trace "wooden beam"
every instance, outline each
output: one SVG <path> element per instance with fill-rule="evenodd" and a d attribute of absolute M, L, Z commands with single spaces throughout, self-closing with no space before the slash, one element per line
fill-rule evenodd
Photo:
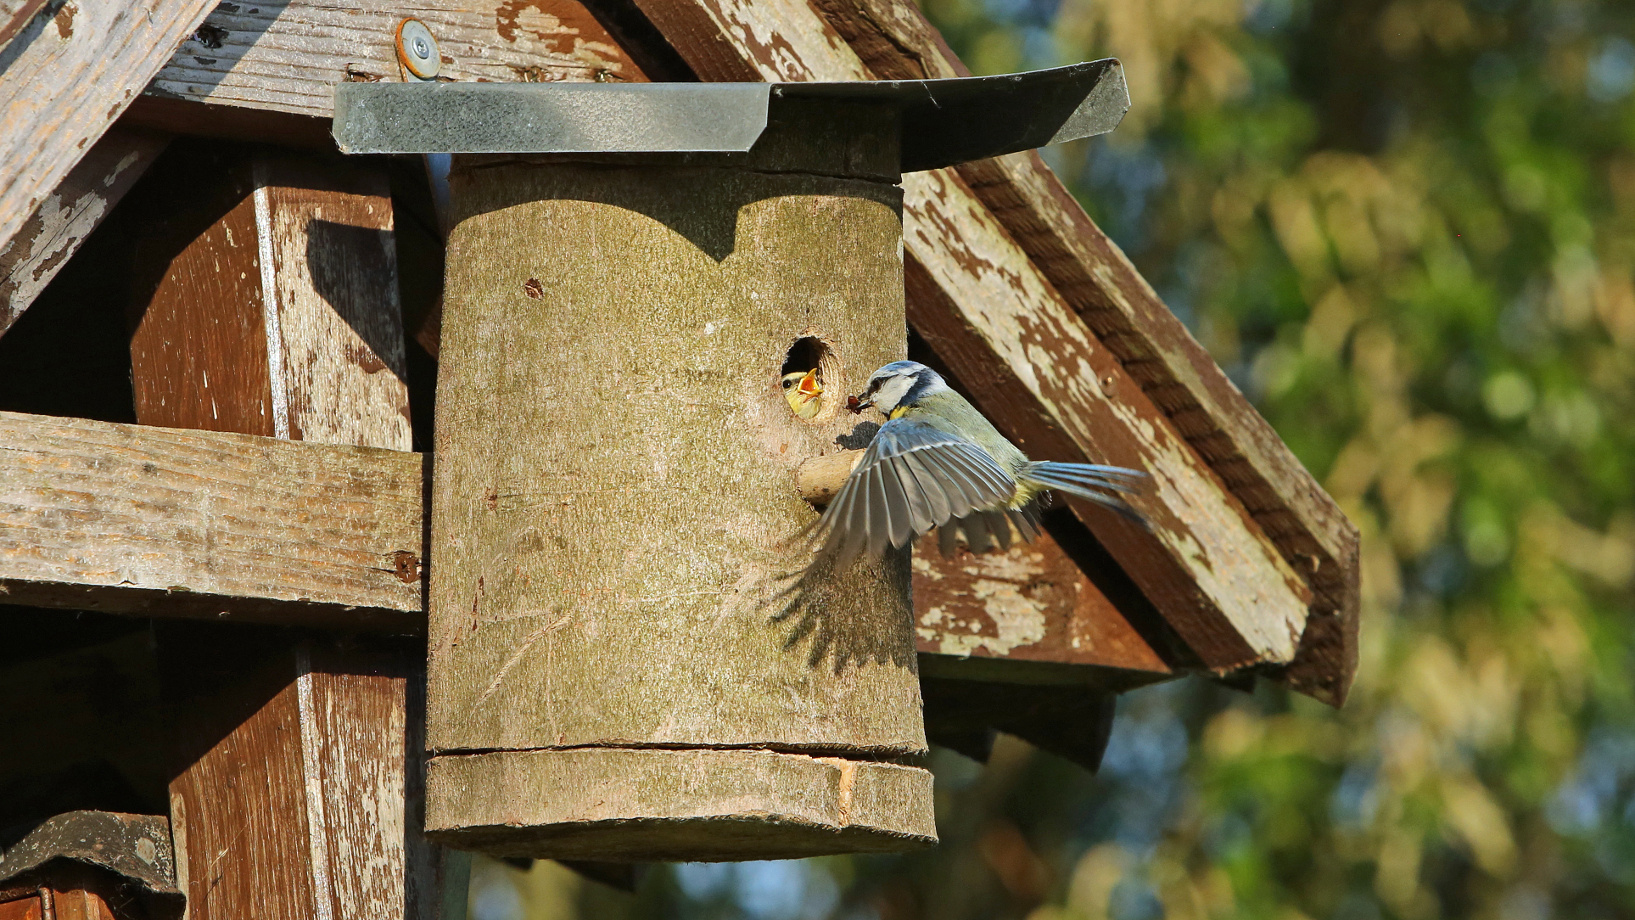
<path fill-rule="evenodd" d="M 87 3 L 79 0 L 44 5 L 32 13 L 0 53 L 0 221 L 0 247 L 7 246 L 98 139 L 170 58 L 179 43 L 196 29 L 216 0 L 133 0 L 127 3 Z M 27 5 L 14 12 L 28 12 Z"/>
<path fill-rule="evenodd" d="M 966 667 L 966 671 L 986 670 L 996 678 L 1027 682 L 1034 665 L 1081 665 L 1169 675 L 1172 668 L 1154 647 L 1163 643 L 1148 639 L 1048 531 L 1032 544 L 1014 544 L 1010 550 L 977 555 L 962 551 L 951 557 L 942 557 L 931 534 L 916 545 L 913 561 L 913 590 L 918 647 L 921 652 L 961 659 L 982 659 L 1013 664 L 1005 670 Z"/>
<path fill-rule="evenodd" d="M 1280 664 L 1292 661 L 1306 618 L 1310 590 L 1242 506 L 1174 428 L 952 169 L 905 176 L 905 227 L 911 323 L 963 380 L 981 408 L 1028 451 L 1049 459 L 1110 462 L 1151 471 L 1154 491 L 1138 504 L 1154 525 L 1147 533 L 1110 513 L 1077 507 L 1081 517 L 1208 667 L 1223 671 L 1258 664 Z M 876 76 L 816 11 L 798 0 L 680 4 L 635 0 L 703 80 L 857 80 Z"/>
<path fill-rule="evenodd" d="M 437 40 L 442 62 L 438 80 L 512 82 L 585 81 L 639 82 L 647 77 L 587 6 L 574 0 L 490 0 L 458 5 L 419 0 L 405 4 L 371 0 L 341 5 L 305 0 L 270 3 L 224 3 L 212 12 L 156 76 L 132 116 L 135 121 L 185 133 L 278 140 L 271 133 L 296 128 L 298 141 L 327 144 L 327 122 L 316 131 L 296 125 L 287 116 L 327 120 L 332 115 L 334 87 L 338 82 L 402 80 L 394 44 L 396 28 L 405 17 L 421 19 Z"/>
<path fill-rule="evenodd" d="M 410 439 L 390 201 L 384 176 L 364 165 L 229 146 L 189 144 L 167 157 L 149 184 L 170 208 L 154 207 L 139 258 L 146 271 L 131 346 L 137 417 L 142 422 L 267 434 L 336 445 L 343 451 L 406 454 Z M 421 708 L 414 698 L 423 675 L 419 643 L 378 650 L 330 636 L 271 631 L 256 635 L 211 624 L 169 623 L 159 634 L 159 650 L 180 746 L 169 791 L 192 920 L 246 916 L 433 917 L 440 907 L 439 857 L 420 833 Z M 203 510 L 206 546 L 242 506 L 231 499 Z M 284 506 L 291 516 L 330 517 L 331 509 L 322 504 Z M 419 476 L 408 478 L 410 501 L 418 499 Z"/>
<path fill-rule="evenodd" d="M 108 213 L 112 210 L 168 143 L 168 136 L 147 131 L 113 128 L 106 133 L 40 205 L 8 243 L 0 245 L 0 337 L 5 334 Z"/>
<path fill-rule="evenodd" d="M 4 48 L 34 17 L 46 4 L 49 0 L 0 0 L 0 50 Z"/>
<path fill-rule="evenodd" d="M 1283 676 L 1292 687 L 1335 705 L 1342 703 L 1356 667 L 1358 600 L 1357 530 L 1259 414 L 1037 155 L 1029 152 L 961 165 L 956 171 L 1067 302 L 1073 307 L 1188 442 L 1234 493 L 1291 565 L 1308 579 L 1316 595 L 1300 647 Z M 816 0 L 817 9 L 879 79 L 955 78 L 970 74 L 915 4 L 894 0 Z"/>
<path fill-rule="evenodd" d="M 321 448 L 267 438 L 0 413 L 0 599 L 6 603 L 142 614 L 414 633 L 424 631 L 421 587 L 423 471 L 420 454 L 341 446 Z"/>

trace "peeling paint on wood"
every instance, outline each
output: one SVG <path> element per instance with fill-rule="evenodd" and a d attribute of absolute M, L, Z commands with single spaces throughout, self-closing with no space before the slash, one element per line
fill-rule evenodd
<path fill-rule="evenodd" d="M 70 0 L 48 16 L 50 6 L 43 7 L 22 25 L 0 53 L 0 207 L 0 247 L 7 246 L 85 154 L 158 71 L 181 39 L 197 27 L 214 0 L 136 0 L 129 2 L 79 4 Z"/>
<path fill-rule="evenodd" d="M 193 141 L 167 155 L 143 194 L 155 196 L 154 216 L 143 225 L 139 264 L 161 273 L 139 283 L 143 304 L 131 341 L 137 418 L 171 425 L 407 450 L 411 445 L 390 199 L 384 176 L 366 166 L 330 158 L 258 153 Z M 215 183 L 198 184 L 201 173 L 218 177 Z"/>
<path fill-rule="evenodd" d="M 109 130 L 46 198 L 7 244 L 0 245 L 0 335 L 4 335 L 164 148 L 169 138 L 150 132 L 117 128 Z"/>
<path fill-rule="evenodd" d="M 1047 531 L 1031 544 L 1015 544 L 1009 551 L 974 555 L 963 551 L 946 558 L 937 550 L 935 534 L 921 539 L 913 559 L 913 584 L 918 647 L 921 653 L 1086 665 L 1168 674 L 1170 668 L 1115 605 L 1064 552 Z"/>

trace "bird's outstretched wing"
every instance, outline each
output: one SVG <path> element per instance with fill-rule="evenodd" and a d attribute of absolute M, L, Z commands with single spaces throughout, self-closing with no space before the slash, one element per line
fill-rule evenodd
<path fill-rule="evenodd" d="M 899 547 L 935 527 L 980 516 L 995 518 L 994 525 L 1004 524 L 1006 507 L 1016 492 L 1016 482 L 988 453 L 971 441 L 911 419 L 895 419 L 884 424 L 817 524 L 814 535 L 822 541 L 819 558 L 829 558 L 840 568 L 866 548 L 871 554 L 881 554 L 888 545 Z M 1007 545 L 1010 527 L 1004 526 Z"/>

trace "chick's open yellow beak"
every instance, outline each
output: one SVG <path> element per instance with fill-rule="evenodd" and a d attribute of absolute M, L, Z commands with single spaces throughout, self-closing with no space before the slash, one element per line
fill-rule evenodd
<path fill-rule="evenodd" d="M 797 392 L 808 398 L 813 398 L 823 393 L 823 388 L 817 377 L 817 370 L 813 369 L 807 372 L 801 379 L 795 388 Z"/>
<path fill-rule="evenodd" d="M 809 419 L 816 416 L 821 407 L 818 397 L 823 393 L 823 385 L 818 381 L 817 370 L 813 369 L 803 374 L 796 372 L 785 375 L 782 382 L 786 398 L 793 412 L 800 418 Z"/>

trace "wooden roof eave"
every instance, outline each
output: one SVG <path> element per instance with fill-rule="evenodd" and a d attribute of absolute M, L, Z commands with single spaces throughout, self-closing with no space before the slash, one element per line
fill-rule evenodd
<path fill-rule="evenodd" d="M 1312 612 L 1295 658 L 1278 675 L 1295 689 L 1336 706 L 1343 702 L 1356 667 L 1359 602 L 1358 530 L 1116 246 L 1091 219 L 1035 151 L 964 164 L 956 170 L 1022 248 L 1240 500 L 1290 563 L 1306 576 L 1315 593 Z M 822 16 L 881 80 L 959 77 L 970 73 L 915 4 L 906 0 L 813 0 Z"/>
<path fill-rule="evenodd" d="M 1356 661 L 1356 533 L 1312 478 L 1034 155 L 1016 155 L 910 181 L 906 233 L 910 255 L 911 308 L 936 327 L 927 337 L 954 368 L 998 373 L 977 399 L 985 410 L 1020 427 L 1009 432 L 1043 455 L 1083 455 L 1153 467 L 1161 480 L 1186 487 L 1166 497 L 1170 519 L 1161 523 L 1161 545 L 1125 544 L 1131 535 L 1091 512 L 1084 519 L 1126 566 L 1152 563 L 1142 590 L 1157 597 L 1170 624 L 1219 672 L 1245 666 L 1278 669 L 1293 687 L 1335 704 L 1342 701 Z M 643 70 L 575 4 L 567 3 L 549 31 L 508 23 L 499 2 L 457 9 L 426 1 L 410 8 L 367 2 L 347 11 L 345 24 L 323 21 L 335 12 L 294 2 L 272 18 L 217 10 L 150 85 L 146 115 L 185 129 L 191 113 L 202 110 L 326 117 L 333 83 L 342 79 L 396 79 L 390 36 L 399 17 L 418 15 L 437 33 L 451 79 L 644 79 Z M 636 0 L 670 47 L 703 79 L 855 79 L 955 75 L 963 69 L 911 3 L 821 1 L 822 17 L 804 2 L 691 4 Z M 1064 357 L 1086 364 L 1126 402 L 1143 404 L 1149 411 L 1119 416 L 1097 386 L 1073 386 L 1083 375 L 1036 363 L 1038 350 L 1014 346 L 1024 334 L 1048 346 L 1070 343 Z M 1027 280 L 1021 287 L 993 288 L 993 277 L 962 277 L 959 263 L 987 260 Z M 254 117 L 227 128 L 192 117 L 202 133 L 253 131 Z M 1126 457 L 1128 434 L 1136 428 L 1159 433 Z M 995 302 L 1010 312 L 1008 322 L 991 322 Z M 1214 508 L 1200 519 L 1197 500 Z"/>

